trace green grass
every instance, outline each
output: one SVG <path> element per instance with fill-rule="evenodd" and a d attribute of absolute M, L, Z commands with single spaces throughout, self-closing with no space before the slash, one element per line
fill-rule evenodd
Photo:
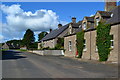
<path fill-rule="evenodd" d="M 0 49 L 0 51 L 6 51 L 10 49 L 8 49 Z"/>

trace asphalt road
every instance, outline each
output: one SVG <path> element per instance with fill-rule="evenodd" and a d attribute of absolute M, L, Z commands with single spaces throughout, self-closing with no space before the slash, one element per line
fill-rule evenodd
<path fill-rule="evenodd" d="M 118 71 L 117 66 L 108 65 L 102 64 L 98 64 L 87 62 L 80 61 L 69 58 L 68 58 L 61 56 L 41 56 L 34 54 L 26 52 L 10 51 L 6 51 L 1 54 L 3 54 L 2 57 L 2 76 L 4 78 L 110 78 L 117 77 L 118 75 Z"/>

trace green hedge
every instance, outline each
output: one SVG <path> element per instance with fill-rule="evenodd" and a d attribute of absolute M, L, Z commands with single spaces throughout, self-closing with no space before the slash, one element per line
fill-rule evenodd
<path fill-rule="evenodd" d="M 76 43 L 77 41 L 76 45 L 78 53 L 78 58 L 81 58 L 82 56 L 84 45 L 84 31 L 81 31 L 77 33 L 76 36 L 77 38 Z"/>
<path fill-rule="evenodd" d="M 107 61 L 108 57 L 108 56 L 110 53 L 110 47 L 111 43 L 110 39 L 111 41 L 110 30 L 111 28 L 109 24 L 102 23 L 98 23 L 100 24 L 97 26 L 97 34 L 96 43 L 98 50 L 99 57 L 99 61 Z"/>

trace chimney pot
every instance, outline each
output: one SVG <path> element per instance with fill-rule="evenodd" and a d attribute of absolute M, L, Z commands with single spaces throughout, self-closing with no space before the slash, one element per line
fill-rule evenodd
<path fill-rule="evenodd" d="M 50 32 L 52 32 L 52 29 L 50 27 Z"/>
<path fill-rule="evenodd" d="M 62 27 L 62 24 L 58 24 L 58 28 Z"/>
<path fill-rule="evenodd" d="M 76 18 L 74 17 L 72 17 L 72 23 L 76 23 Z"/>

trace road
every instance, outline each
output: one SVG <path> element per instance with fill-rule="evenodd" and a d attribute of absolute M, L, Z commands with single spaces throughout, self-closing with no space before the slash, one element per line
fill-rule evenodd
<path fill-rule="evenodd" d="M 118 73 L 118 71 L 117 66 L 102 64 L 93 63 L 81 61 L 79 61 L 75 59 L 68 58 L 61 56 L 41 56 L 27 52 L 11 51 L 4 51 L 2 57 L 2 69 L 3 73 L 2 74 L 3 78 L 108 78 L 117 77 Z"/>

